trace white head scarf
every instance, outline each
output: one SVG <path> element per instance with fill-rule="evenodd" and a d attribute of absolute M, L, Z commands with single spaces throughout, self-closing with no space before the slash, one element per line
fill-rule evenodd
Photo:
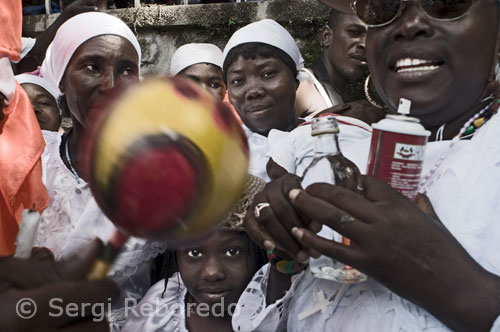
<path fill-rule="evenodd" d="M 55 89 L 53 85 L 48 82 L 45 78 L 30 74 L 26 73 L 22 73 L 24 74 L 16 75 L 15 78 L 19 84 L 22 84 L 29 83 L 37 85 L 43 88 L 53 96 L 56 101 L 58 100 L 59 94 L 58 90 Z"/>
<path fill-rule="evenodd" d="M 59 85 L 68 64 L 75 51 L 84 43 L 93 37 L 105 35 L 114 35 L 122 37 L 128 40 L 133 45 L 137 52 L 140 65 L 141 59 L 141 50 L 137 39 L 133 33 L 124 22 L 117 18 L 108 14 L 100 12 L 87 12 L 75 16 L 65 22 L 58 30 L 54 39 L 47 49 L 46 56 L 41 68 L 41 76 L 45 78 L 60 94 Z"/>
<path fill-rule="evenodd" d="M 182 46 L 178 48 L 171 59 L 170 73 L 173 77 L 183 70 L 193 65 L 200 63 L 207 63 L 212 64 L 222 69 L 223 59 L 222 51 L 216 45 L 205 43 L 190 43 Z"/>
<path fill-rule="evenodd" d="M 236 31 L 229 40 L 223 52 L 223 60 L 225 60 L 229 52 L 234 48 L 242 44 L 255 42 L 267 44 L 275 47 L 283 51 L 290 56 L 297 66 L 297 70 L 300 70 L 303 66 L 304 61 L 294 39 L 286 29 L 275 21 L 270 19 L 266 19 L 252 23 Z"/>

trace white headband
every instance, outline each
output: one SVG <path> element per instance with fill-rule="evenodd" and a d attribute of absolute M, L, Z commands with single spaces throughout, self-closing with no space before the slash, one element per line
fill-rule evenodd
<path fill-rule="evenodd" d="M 55 89 L 52 84 L 49 83 L 45 78 L 30 74 L 24 73 L 19 75 L 15 76 L 15 78 L 19 84 L 22 84 L 29 83 L 37 85 L 43 88 L 53 96 L 56 101 L 57 102 L 59 95 L 58 90 Z"/>
<path fill-rule="evenodd" d="M 205 43 L 190 43 L 182 46 L 178 48 L 171 59 L 170 73 L 173 77 L 183 70 L 193 65 L 200 63 L 207 63 L 212 64 L 222 69 L 223 59 L 222 51 L 216 45 Z"/>
<path fill-rule="evenodd" d="M 275 21 L 270 19 L 265 19 L 260 21 L 252 23 L 236 31 L 229 40 L 223 52 L 223 60 L 225 60 L 229 52 L 234 48 L 242 44 L 255 42 L 267 44 L 275 47 L 283 51 L 290 56 L 297 66 L 297 70 L 302 69 L 304 61 L 294 39 L 287 30 Z"/>
<path fill-rule="evenodd" d="M 84 43 L 93 37 L 105 35 L 114 35 L 122 37 L 128 40 L 133 45 L 137 52 L 140 65 L 141 59 L 141 50 L 137 39 L 133 33 L 124 22 L 117 18 L 108 14 L 100 12 L 87 12 L 75 16 L 65 22 L 58 30 L 54 39 L 47 49 L 46 56 L 41 68 L 41 76 L 45 78 L 60 94 L 59 85 L 68 64 L 75 51 Z"/>

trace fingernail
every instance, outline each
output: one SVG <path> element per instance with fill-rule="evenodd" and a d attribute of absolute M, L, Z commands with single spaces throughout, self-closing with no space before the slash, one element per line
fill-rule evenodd
<path fill-rule="evenodd" d="M 293 227 L 291 231 L 292 231 L 292 233 L 297 239 L 301 240 L 304 234 L 304 232 L 300 229 L 296 227 Z"/>
<path fill-rule="evenodd" d="M 305 252 L 304 251 L 300 251 L 297 253 L 296 260 L 299 262 L 303 264 L 307 264 L 309 261 L 310 256 Z"/>
<path fill-rule="evenodd" d="M 296 198 L 300 193 L 302 191 L 299 189 L 294 189 L 290 190 L 289 195 L 289 197 L 293 202 Z"/>
<path fill-rule="evenodd" d="M 263 242 L 263 246 L 265 250 L 273 250 L 275 247 L 274 243 L 268 240 L 266 240 Z"/>

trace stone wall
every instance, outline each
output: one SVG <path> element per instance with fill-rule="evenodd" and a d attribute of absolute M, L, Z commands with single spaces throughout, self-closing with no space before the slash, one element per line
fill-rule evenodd
<path fill-rule="evenodd" d="M 143 51 L 142 69 L 143 75 L 154 74 L 166 74 L 170 65 L 170 59 L 177 48 L 184 44 L 194 42 L 208 42 L 213 43 L 223 48 L 227 40 L 236 29 L 249 23 L 266 18 L 274 19 L 287 28 L 296 40 L 308 65 L 321 49 L 318 37 L 318 33 L 327 20 L 328 9 L 316 0 L 268 0 L 261 2 L 208 4 L 204 5 L 172 6 L 159 6 L 155 5 L 128 9 L 110 10 L 109 13 L 120 18 L 126 22 L 137 35 Z M 33 37 L 43 31 L 56 19 L 56 15 L 26 16 L 23 21 L 23 35 Z"/>

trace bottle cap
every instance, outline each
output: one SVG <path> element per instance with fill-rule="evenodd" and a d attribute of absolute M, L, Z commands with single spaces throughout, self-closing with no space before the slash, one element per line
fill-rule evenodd
<path fill-rule="evenodd" d="M 334 116 L 328 115 L 330 116 L 324 116 L 312 119 L 311 131 L 311 135 L 314 136 L 325 134 L 338 134 L 339 132 L 338 123 Z"/>

